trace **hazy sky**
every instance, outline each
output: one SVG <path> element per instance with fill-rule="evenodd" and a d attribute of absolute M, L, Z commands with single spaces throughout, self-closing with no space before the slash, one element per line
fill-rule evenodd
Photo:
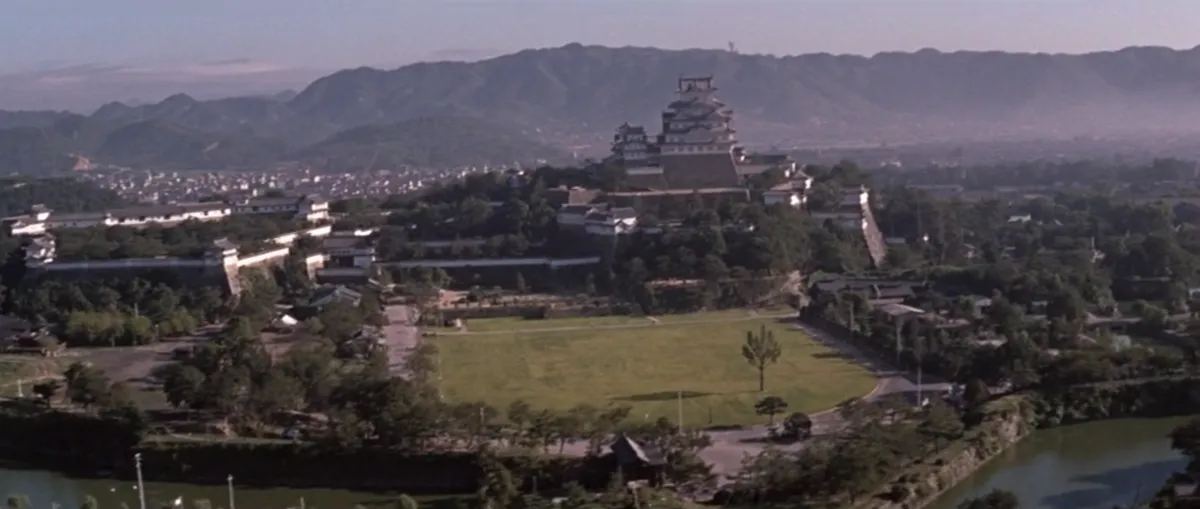
<path fill-rule="evenodd" d="M 666 48 L 725 48 L 731 40 L 741 52 L 783 54 L 823 52 L 864 54 L 921 48 L 1061 52 L 1077 53 L 1146 44 L 1188 49 L 1200 44 L 1200 0 L 0 0 L 0 109 L 70 109 L 85 112 L 111 100 L 156 101 L 180 91 L 201 99 L 299 90 L 318 77 L 339 69 L 362 66 L 392 68 L 420 60 L 475 60 L 528 48 L 555 47 L 570 43 L 651 46 Z"/>
<path fill-rule="evenodd" d="M 1186 49 L 1200 44 L 1200 0 L 0 0 L 0 74 L 84 64 L 135 66 L 177 66 L 245 59 L 290 68 L 333 69 L 364 65 L 393 66 L 417 60 L 475 58 L 531 47 L 558 46 L 575 40 L 587 44 L 722 48 L 732 39 L 741 51 L 785 54 L 820 52 L 869 54 L 889 50 L 944 49 L 995 49 L 1015 51 L 1082 52 L 1136 45 L 1160 45 Z"/>

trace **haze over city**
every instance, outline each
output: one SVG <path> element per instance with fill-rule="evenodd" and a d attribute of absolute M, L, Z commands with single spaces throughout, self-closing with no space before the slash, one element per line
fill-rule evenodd
<path fill-rule="evenodd" d="M 79 0 L 49 0 L 33 2 L 9 2 L 0 21 L 0 46 L 7 49 L 0 63 L 0 108 L 89 109 L 108 101 L 156 101 L 179 91 L 201 98 L 269 93 L 301 88 L 313 79 L 339 69 L 365 66 L 392 68 L 417 61 L 476 60 L 530 48 L 552 47 L 574 42 L 612 46 L 649 46 L 669 49 L 726 47 L 731 41 L 742 53 L 799 54 L 825 52 L 869 55 L 883 51 L 913 51 L 921 49 L 1080 53 L 1134 46 L 1163 46 L 1180 49 L 1196 46 L 1195 20 L 1200 18 L 1200 3 L 1183 0 L 1128 1 L 1120 0 L 1007 1 L 1003 0 L 755 0 L 743 1 L 697 0 L 613 1 L 485 0 L 471 1 L 387 0 L 330 1 L 326 0 L 187 1 L 117 0 L 94 2 Z"/>

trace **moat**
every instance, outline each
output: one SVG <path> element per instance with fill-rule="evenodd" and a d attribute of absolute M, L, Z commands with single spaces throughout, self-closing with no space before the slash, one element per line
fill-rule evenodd
<path fill-rule="evenodd" d="M 1128 507 L 1135 502 L 1147 500 L 1154 495 L 1171 473 L 1184 468 L 1185 460 L 1171 449 L 1166 435 L 1186 418 L 1166 419 L 1126 419 L 1097 422 L 1038 431 L 989 462 L 974 474 L 930 504 L 926 509 L 953 509 L 965 499 L 982 495 L 995 488 L 1011 491 L 1019 497 L 1022 509 L 1109 509 L 1113 507 Z"/>
<path fill-rule="evenodd" d="M 1170 449 L 1166 434 L 1185 419 L 1124 419 L 1070 426 L 1037 432 L 990 462 L 973 475 L 929 505 L 927 509 L 952 509 L 965 499 L 998 488 L 1016 492 L 1024 509 L 1081 509 L 1125 507 L 1152 496 L 1171 473 L 1185 466 L 1183 458 Z M 102 508 L 137 508 L 138 495 L 133 482 L 104 479 L 72 479 L 56 473 L 0 466 L 0 495 L 26 494 L 35 507 L 79 507 L 86 496 L 94 496 Z M 260 509 L 277 509 L 300 507 L 302 498 L 306 508 L 344 508 L 359 505 L 370 507 L 393 501 L 397 493 L 376 493 L 315 489 L 272 489 L 235 487 L 235 505 Z M 228 491 L 225 485 L 197 485 L 166 483 L 146 483 L 147 507 L 157 508 L 182 496 L 185 507 L 191 507 L 194 500 L 208 500 L 213 508 L 228 507 Z"/>

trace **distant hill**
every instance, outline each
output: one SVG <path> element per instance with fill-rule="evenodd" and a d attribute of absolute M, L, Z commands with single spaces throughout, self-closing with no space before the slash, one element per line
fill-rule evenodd
<path fill-rule="evenodd" d="M 4 111 L 0 110 L 0 129 L 15 127 L 47 127 L 59 120 L 74 115 L 68 112 L 62 111 L 31 110 L 25 111 Z"/>
<path fill-rule="evenodd" d="M 47 174 L 70 169 L 74 163 L 69 144 L 47 128 L 25 127 L 0 128 L 0 175 L 13 174 Z"/>
<path fill-rule="evenodd" d="M 720 50 L 666 50 L 630 47 L 614 48 L 573 44 L 564 47 L 524 51 L 483 61 L 421 63 L 390 70 L 363 68 L 341 71 L 316 80 L 299 93 L 200 101 L 181 93 L 154 104 L 134 106 L 110 102 L 89 117 L 116 128 L 153 119 L 206 133 L 284 140 L 294 151 L 358 127 L 396 124 L 425 117 L 474 117 L 520 128 L 531 138 L 560 145 L 589 145 L 595 154 L 603 151 L 612 128 L 625 121 L 653 126 L 681 73 L 715 75 L 721 96 L 738 114 L 738 127 L 745 142 L 786 146 L 826 143 L 896 144 L 915 141 L 1122 135 L 1130 133 L 1200 133 L 1200 48 L 1187 50 L 1141 47 L 1079 55 L 925 51 L 883 53 L 870 57 L 822 54 L 783 57 L 741 54 Z M 45 127 L 63 118 L 57 112 L 22 112 L 0 115 L 0 127 Z"/>
<path fill-rule="evenodd" d="M 431 117 L 386 125 L 351 128 L 309 146 L 295 147 L 279 140 L 260 137 L 250 132 L 206 131 L 184 126 L 164 118 L 130 122 L 124 107 L 109 105 L 101 116 L 66 115 L 44 127 L 13 127 L 0 130 L 0 174 L 48 174 L 72 169 L 78 155 L 100 163 L 124 166 L 169 169 L 211 169 L 266 168 L 278 162 L 299 160 L 325 171 L 357 171 L 369 168 L 384 169 L 398 166 L 439 167 L 492 164 L 531 163 L 544 159 L 560 161 L 566 158 L 564 151 L 531 138 L 515 128 L 464 117 Z"/>
<path fill-rule="evenodd" d="M 27 213 L 32 205 L 42 204 L 55 211 L 68 212 L 96 211 L 129 205 L 123 200 L 114 191 L 101 188 L 90 182 L 69 178 L 43 179 L 24 179 L 0 178 L 0 218 Z"/>
<path fill-rule="evenodd" d="M 196 169 L 213 169 L 247 167 L 261 167 L 273 163 L 286 152 L 287 148 L 283 142 L 258 138 L 251 135 L 233 135 L 209 133 L 187 128 L 164 120 L 150 120 L 126 125 L 107 134 L 95 151 L 95 157 L 100 161 L 127 166 Z"/>
<path fill-rule="evenodd" d="M 461 117 L 426 117 L 393 124 L 365 126 L 344 131 L 294 154 L 291 158 L 307 161 L 319 168 L 334 170 L 395 167 L 399 166 L 442 167 L 530 162 L 540 159 L 561 159 L 567 156 L 563 151 L 540 142 L 513 129 L 476 119 Z"/>
<path fill-rule="evenodd" d="M 650 124 L 669 98 L 679 74 L 715 75 L 721 97 L 737 111 L 742 129 L 766 135 L 778 132 L 791 139 L 858 140 L 865 138 L 898 141 L 916 137 L 985 137 L 1000 133 L 1037 133 L 1082 134 L 1140 129 L 1200 129 L 1200 48 L 1185 51 L 1148 47 L 1079 55 L 1020 54 L 997 52 L 944 52 L 884 53 L 869 57 L 820 54 L 780 57 L 711 50 L 670 51 L 650 48 L 577 46 L 525 51 L 475 63 L 422 63 L 386 72 L 366 68 L 343 71 L 317 80 L 288 104 L 293 110 L 309 119 L 342 125 L 377 123 L 424 115 L 450 113 L 511 120 L 516 123 L 572 132 L 606 132 L 624 120 Z"/>

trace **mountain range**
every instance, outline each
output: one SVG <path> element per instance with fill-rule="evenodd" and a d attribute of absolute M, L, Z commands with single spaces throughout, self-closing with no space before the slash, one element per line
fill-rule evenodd
<path fill-rule="evenodd" d="M 1184 51 L 1149 46 L 1078 55 L 923 50 L 910 53 L 881 53 L 870 57 L 822 54 L 778 57 L 713 50 L 668 50 L 628 47 L 570 46 L 524 51 L 482 61 L 417 63 L 392 70 L 361 68 L 345 70 L 317 79 L 298 93 L 199 101 L 180 93 L 157 103 L 134 106 L 113 102 L 80 119 L 62 112 L 0 112 L 0 158 L 2 165 L 6 137 L 28 140 L 32 129 L 85 138 L 99 125 L 108 133 L 144 122 L 139 135 L 153 137 L 145 129 L 168 129 L 195 140 L 181 145 L 242 153 L 254 161 L 295 156 L 322 158 L 321 150 L 347 150 L 349 155 L 332 158 L 357 162 L 376 147 L 411 142 L 414 146 L 401 149 L 415 161 L 472 151 L 467 143 L 482 132 L 449 141 L 437 136 L 398 140 L 388 126 L 420 119 L 450 119 L 460 128 L 476 118 L 491 141 L 521 142 L 543 149 L 549 144 L 580 147 L 594 155 L 602 154 L 613 128 L 625 121 L 653 126 L 680 75 L 714 75 L 721 98 L 738 112 L 737 123 L 747 144 L 802 146 L 829 143 L 902 143 L 923 140 L 964 140 L 1021 137 L 1111 136 L 1132 133 L 1192 133 L 1200 130 L 1200 47 Z M 120 152 L 98 150 L 106 141 L 80 151 L 103 160 Z M 195 150 L 176 147 L 160 159 L 191 158 Z M 504 150 L 470 156 L 476 160 L 513 155 Z M 63 133 L 57 125 L 67 119 L 78 129 Z M 31 157 L 40 150 L 26 149 L 19 157 Z M 432 150 L 415 145 L 438 143 Z"/>

